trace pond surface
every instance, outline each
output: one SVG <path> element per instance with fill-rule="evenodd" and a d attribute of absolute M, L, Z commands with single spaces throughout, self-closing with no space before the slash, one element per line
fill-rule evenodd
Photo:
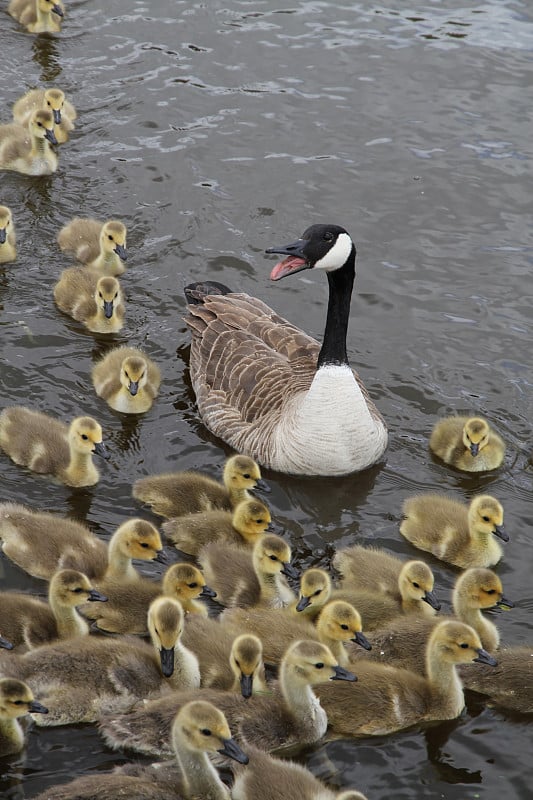
<path fill-rule="evenodd" d="M 267 247 L 294 240 L 311 222 L 329 221 L 345 225 L 358 245 L 357 274 L 348 341 L 349 356 L 391 428 L 385 463 L 362 474 L 334 480 L 298 479 L 270 473 L 272 514 L 294 545 L 297 566 L 327 565 L 336 547 L 356 542 L 381 546 L 405 558 L 417 553 L 397 532 L 403 498 L 419 490 L 442 489 L 464 499 L 488 491 L 503 502 L 510 539 L 498 571 L 517 608 L 499 618 L 505 643 L 533 643 L 531 401 L 531 276 L 533 260 L 531 217 L 533 14 L 530 3 L 499 0 L 474 4 L 450 0 L 415 5 L 256 0 L 178 0 L 69 2 L 62 34 L 52 37 L 27 35 L 2 9 L 3 122 L 8 122 L 12 103 L 31 86 L 58 85 L 76 105 L 80 116 L 74 136 L 59 149 L 60 170 L 48 179 L 1 173 L 0 201 L 13 209 L 19 240 L 18 262 L 0 269 L 1 405 L 24 403 L 67 419 L 84 412 L 101 420 L 111 457 L 96 488 L 74 491 L 35 477 L 0 456 L 1 500 L 12 500 L 86 521 L 104 539 L 125 519 L 140 513 L 129 491 L 138 475 L 193 467 L 217 476 L 228 450 L 200 422 L 187 378 L 188 334 L 182 321 L 184 284 L 207 277 L 257 296 L 318 339 L 322 335 L 327 299 L 325 276 L 304 273 L 275 284 L 267 279 L 274 260 L 263 253 Z M 340 787 L 357 786 L 372 800 L 415 798 L 461 800 L 531 798 L 533 729 L 527 718 L 512 718 L 472 700 L 459 720 L 380 739 L 336 742 L 311 748 L 301 757 L 314 772 Z M 55 309 L 51 291 L 62 269 L 72 264 L 54 244 L 58 229 L 74 215 L 121 218 L 128 226 L 129 267 L 122 281 L 128 300 L 126 327 L 112 341 L 90 333 Z M 127 758 L 106 749 L 93 726 L 32 730 L 24 757 L 1 761 L 0 795 L 17 800 L 79 774 L 105 770 Z M 162 393 L 151 411 L 139 419 L 114 412 L 93 393 L 89 372 L 93 361 L 119 342 L 143 347 L 163 370 Z M 431 458 L 427 446 L 428 433 L 439 415 L 471 411 L 489 418 L 509 444 L 503 468 L 482 476 L 457 474 Z M 46 587 L 1 558 L 2 587 L 44 593 Z M 455 573 L 433 559 L 437 590 L 446 608 Z"/>

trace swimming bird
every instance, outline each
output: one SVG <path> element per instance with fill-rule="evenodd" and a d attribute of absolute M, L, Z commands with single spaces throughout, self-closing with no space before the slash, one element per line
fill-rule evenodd
<path fill-rule="evenodd" d="M 90 417 L 77 417 L 68 425 L 46 414 L 21 406 L 4 408 L 0 415 L 0 447 L 16 464 L 27 467 L 32 471 L 43 474 L 50 474 L 66 485 L 76 487 L 91 486 L 97 483 L 100 476 L 92 460 L 93 453 L 106 458 L 106 454 L 101 425 Z"/>
<path fill-rule="evenodd" d="M 269 488 L 262 479 L 259 466 L 249 457 L 236 454 L 228 458 L 224 467 L 222 484 L 206 475 L 195 471 L 186 471 L 153 475 L 139 479 L 134 483 L 132 493 L 134 498 L 150 506 L 155 514 L 168 518 L 206 511 L 221 510 L 232 511 L 241 500 L 253 498 L 249 490 L 257 487 L 265 491 Z"/>
<path fill-rule="evenodd" d="M 406 499 L 403 505 L 404 518 L 400 526 L 400 532 L 407 540 L 420 549 L 430 552 L 438 558 L 457 567 L 489 567 L 495 564 L 501 559 L 503 552 L 496 538 L 506 542 L 510 540 L 503 524 L 503 509 L 499 501 L 489 495 L 479 495 L 473 498 L 469 506 L 447 496 L 434 493 L 428 493 Z"/>
<path fill-rule="evenodd" d="M 11 210 L 6 206 L 0 205 L 0 264 L 8 263 L 14 261 L 16 257 L 16 237 Z"/>
<path fill-rule="evenodd" d="M 143 698 L 173 689 L 194 689 L 200 686 L 200 673 L 197 657 L 180 642 L 183 625 L 183 613 L 180 603 L 169 598 L 157 598 L 150 606 L 148 614 L 148 627 L 151 640 L 150 644 L 133 637 L 81 637 L 39 647 L 20 656 L 13 654 L 0 658 L 0 674 L 23 680 L 44 700 L 50 712 L 45 719 L 36 720 L 37 724 L 51 726 L 95 721 L 101 711 L 114 696 L 129 705 L 137 698 Z"/>
<path fill-rule="evenodd" d="M 48 596 L 48 603 L 26 594 L 8 591 L 0 592 L 0 606 L 2 610 L 2 628 L 3 632 L 20 653 L 56 639 L 66 639 L 89 634 L 88 625 L 76 610 L 83 602 L 106 601 L 106 597 L 91 586 L 90 580 L 82 573 L 74 570 L 60 570 L 53 577 L 49 585 Z"/>
<path fill-rule="evenodd" d="M 109 745 L 116 749 L 123 747 L 139 752 L 158 756 L 171 753 L 169 741 L 171 725 L 175 713 L 189 700 L 200 698 L 212 702 L 224 712 L 239 742 L 245 746 L 251 742 L 260 749 L 275 751 L 316 742 L 326 733 L 327 717 L 312 688 L 332 680 L 355 681 L 357 676 L 338 665 L 327 647 L 318 642 L 303 640 L 292 643 L 286 652 L 280 665 L 278 686 L 269 694 L 255 694 L 247 700 L 234 693 L 202 688 L 199 692 L 172 692 L 163 697 L 137 704 L 134 709 L 121 713 L 110 707 L 100 716 L 100 731 Z"/>
<path fill-rule="evenodd" d="M 433 453 L 446 463 L 462 471 L 473 472 L 487 471 L 498 468 L 502 464 L 505 452 L 505 444 L 499 435 L 493 430 L 485 419 L 479 417 L 457 416 L 440 419 L 435 425 L 430 437 L 429 446 Z"/>
<path fill-rule="evenodd" d="M 102 276 L 90 269 L 73 267 L 63 271 L 58 282 L 54 288 L 54 299 L 60 310 L 82 323 L 92 332 L 103 333 L 115 333 L 122 329 L 124 323 L 125 311 L 123 291 L 118 280 L 111 276 Z"/>
<path fill-rule="evenodd" d="M 96 393 L 106 401 L 110 407 L 123 413 L 144 413 L 149 410 L 158 394 L 161 379 L 159 368 L 145 353 L 137 348 L 123 346 L 112 349 L 100 360 L 96 363 L 92 370 L 92 380 Z"/>
<path fill-rule="evenodd" d="M 126 226 L 121 222 L 116 220 L 100 221 L 90 218 L 75 218 L 60 229 L 57 239 L 60 249 L 65 252 L 72 255 L 80 262 L 98 271 L 103 275 L 117 276 L 126 271 L 123 262 L 127 260 L 126 243 Z"/>
<path fill-rule="evenodd" d="M 357 661 L 358 687 L 348 687 L 346 691 L 337 691 L 335 687 L 318 686 L 316 691 L 327 714 L 331 732 L 335 736 L 386 735 L 426 720 L 454 719 L 464 709 L 464 697 L 463 688 L 456 669 L 458 665 L 474 661 L 494 667 L 498 662 L 483 649 L 476 631 L 461 622 L 445 621 L 435 626 L 426 647 L 426 677 L 407 670 L 379 663 Z"/>
<path fill-rule="evenodd" d="M 66 100 L 64 91 L 53 87 L 44 89 L 33 89 L 28 91 L 13 104 L 13 121 L 26 126 L 34 110 L 45 109 L 52 111 L 54 119 L 54 132 L 58 143 L 63 143 L 68 140 L 70 131 L 75 128 L 73 120 L 78 116 L 73 104 Z"/>
<path fill-rule="evenodd" d="M 24 26 L 25 26 L 30 33 L 54 33 L 60 31 L 65 9 L 62 0 L 10 0 L 8 7 L 8 13 Z"/>
<path fill-rule="evenodd" d="M 55 172 L 58 166 L 57 156 L 50 146 L 58 143 L 54 133 L 54 123 L 52 113 L 46 109 L 33 112 L 27 127 L 14 123 L 0 125 L 0 169 L 16 171 L 28 175 L 49 175 Z"/>
<path fill-rule="evenodd" d="M 190 373 L 200 415 L 210 430 L 237 450 L 248 454 L 265 466 L 284 473 L 312 475 L 341 475 L 365 469 L 381 459 L 387 444 L 387 430 L 384 422 L 357 374 L 348 365 L 346 338 L 355 268 L 355 245 L 346 230 L 338 225 L 318 224 L 310 226 L 297 241 L 289 245 L 270 248 L 266 253 L 280 253 L 288 256 L 271 271 L 271 280 L 278 280 L 306 269 L 325 270 L 329 284 L 328 313 L 322 346 L 257 299 L 222 287 L 199 282 L 185 288 L 189 304 L 185 319 L 192 333 Z"/>
<path fill-rule="evenodd" d="M 211 542 L 226 542 L 234 546 L 253 547 L 258 540 L 270 528 L 271 518 L 269 510 L 259 499 L 248 499 L 239 503 L 232 512 L 220 510 L 207 511 L 190 514 L 169 520 L 162 525 L 162 529 L 168 541 L 175 545 L 177 549 L 192 555 L 197 555 L 203 547 Z"/>
<path fill-rule="evenodd" d="M 208 582 L 217 593 L 217 602 L 227 606 L 253 606 L 258 605 L 276 608 L 285 606 L 296 599 L 283 576 L 297 578 L 298 574 L 291 564 L 291 549 L 285 541 L 275 534 L 264 534 L 257 542 L 251 552 L 242 548 L 233 547 L 223 543 L 211 542 L 201 551 L 198 558 Z"/>
<path fill-rule="evenodd" d="M 481 667 L 478 674 L 466 664 L 460 668 L 460 676 L 464 686 L 468 689 L 487 696 L 489 705 L 523 714 L 533 714 L 533 647 L 529 645 L 501 647 L 495 655 L 498 662 L 496 668 L 489 671 L 485 666 Z"/>
<path fill-rule="evenodd" d="M 0 757 L 16 754 L 24 748 L 24 732 L 18 721 L 19 718 L 30 713 L 37 714 L 47 714 L 47 708 L 34 699 L 33 691 L 22 681 L 3 677 L 0 681 Z"/>

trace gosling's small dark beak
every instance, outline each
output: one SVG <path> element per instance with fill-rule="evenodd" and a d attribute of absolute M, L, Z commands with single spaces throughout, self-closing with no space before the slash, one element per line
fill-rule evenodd
<path fill-rule="evenodd" d="M 470 451 L 472 456 L 475 457 L 478 455 L 479 451 L 479 444 L 477 443 L 470 443 Z"/>
<path fill-rule="evenodd" d="M 49 709 L 37 701 L 34 700 L 29 703 L 29 713 L 38 713 L 47 714 Z"/>
<path fill-rule="evenodd" d="M 355 674 L 347 670 L 339 665 L 333 666 L 334 674 L 331 678 L 331 680 L 343 680 L 353 682 L 357 681 L 357 678 Z"/>
<path fill-rule="evenodd" d="M 296 612 L 300 612 L 304 610 L 311 605 L 311 601 L 309 596 L 301 596 L 296 606 Z"/>
<path fill-rule="evenodd" d="M 515 603 L 514 602 L 509 600 L 504 596 L 502 594 L 502 596 L 498 602 L 496 603 L 496 607 L 504 609 L 504 608 L 511 609 L 515 607 Z"/>
<path fill-rule="evenodd" d="M 262 479 L 260 478 L 256 480 L 256 482 L 254 488 L 264 493 L 271 493 L 271 489 L 268 483 Z"/>
<path fill-rule="evenodd" d="M 495 536 L 496 536 L 505 542 L 508 542 L 510 537 L 509 536 L 506 531 L 503 525 L 495 525 L 493 532 Z"/>
<path fill-rule="evenodd" d="M 2 244 L 6 242 L 7 236 L 7 232 L 6 228 L 1 228 L 0 231 L 0 244 Z"/>
<path fill-rule="evenodd" d="M 107 602 L 108 601 L 108 597 L 98 591 L 94 589 L 90 589 L 89 594 L 88 601 L 92 602 L 93 601 Z"/>
<path fill-rule="evenodd" d="M 200 593 L 199 597 L 204 598 L 214 598 L 218 595 L 217 594 L 213 589 L 206 585 L 204 585 Z"/>
<path fill-rule="evenodd" d="M 372 650 L 372 646 L 366 637 L 362 632 L 356 632 L 352 640 L 353 641 L 368 651 Z"/>
<path fill-rule="evenodd" d="M 479 656 L 472 660 L 477 663 L 485 664 L 493 667 L 497 666 L 498 663 L 496 659 L 491 656 L 485 649 L 481 648 L 477 650 L 478 655 Z"/>
<path fill-rule="evenodd" d="M 0 636 L 0 647 L 9 650 L 13 649 L 14 645 L 12 643 L 2 636 Z"/>
<path fill-rule="evenodd" d="M 253 689 L 253 676 L 241 673 L 240 681 L 241 693 L 244 699 L 248 699 L 251 697 Z"/>
<path fill-rule="evenodd" d="M 54 123 L 58 125 L 61 123 L 61 110 L 59 109 L 53 109 L 53 113 Z"/>
<path fill-rule="evenodd" d="M 47 129 L 45 133 L 45 138 L 52 144 L 57 146 L 58 142 L 54 132 L 52 129 Z"/>
<path fill-rule="evenodd" d="M 127 259 L 127 253 L 125 247 L 119 244 L 117 244 L 114 251 L 119 257 L 122 261 L 126 261 Z"/>
<path fill-rule="evenodd" d="M 277 530 L 275 524 L 272 522 L 270 522 L 265 529 L 265 531 L 271 533 L 276 531 Z"/>
<path fill-rule="evenodd" d="M 168 557 L 164 550 L 163 549 L 158 551 L 152 560 L 158 563 L 165 565 L 168 563 Z"/>
<path fill-rule="evenodd" d="M 103 442 L 97 442 L 94 447 L 94 451 L 93 452 L 97 455 L 105 459 L 108 456 L 106 448 Z"/>
<path fill-rule="evenodd" d="M 438 612 L 441 608 L 441 603 L 437 599 L 433 592 L 426 592 L 422 599 L 422 600 L 426 602 L 433 608 Z"/>
<path fill-rule="evenodd" d="M 299 572 L 288 562 L 284 562 L 281 571 L 284 575 L 293 579 L 299 579 Z"/>
<path fill-rule="evenodd" d="M 128 389 L 129 389 L 129 393 L 133 396 L 134 396 L 138 393 L 139 383 L 138 381 L 130 381 Z"/>
<path fill-rule="evenodd" d="M 104 313 L 106 318 L 109 319 L 113 316 L 114 306 L 113 301 L 104 301 Z"/>
<path fill-rule="evenodd" d="M 52 12 L 61 17 L 64 17 L 64 13 L 62 8 L 57 4 L 55 4 L 52 8 Z"/>
<path fill-rule="evenodd" d="M 220 753 L 242 764 L 246 764 L 249 762 L 249 758 L 241 749 L 234 739 L 228 739 L 222 740 L 223 744 L 223 748 L 217 751 Z"/>
<path fill-rule="evenodd" d="M 173 674 L 174 670 L 174 657 L 175 653 L 174 648 L 164 648 L 162 647 L 160 651 L 160 656 L 161 668 L 162 672 L 165 677 L 169 677 Z"/>

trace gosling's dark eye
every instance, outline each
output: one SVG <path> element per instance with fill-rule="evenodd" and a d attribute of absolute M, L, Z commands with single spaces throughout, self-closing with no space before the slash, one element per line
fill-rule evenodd
<path fill-rule="evenodd" d="M 211 736 L 212 734 L 211 730 L 206 728 L 205 728 L 201 730 L 201 733 L 205 736 Z"/>
<path fill-rule="evenodd" d="M 315 664 L 315 668 L 320 670 L 324 668 L 324 664 L 325 663 L 319 662 Z"/>
<path fill-rule="evenodd" d="M 420 586 L 418 582 L 413 582 L 413 586 L 416 588 L 420 588 Z"/>
<path fill-rule="evenodd" d="M 251 477 L 249 473 L 245 473 L 244 475 L 243 473 L 243 477 L 246 479 L 250 479 L 250 477 Z"/>
<path fill-rule="evenodd" d="M 142 548 L 147 548 L 149 547 L 148 543 L 144 542 L 141 542 L 140 545 Z"/>
<path fill-rule="evenodd" d="M 347 624 L 342 624 L 341 627 L 342 630 L 347 630 L 349 629 Z"/>
<path fill-rule="evenodd" d="M 19 699 L 20 700 L 13 701 L 13 704 L 19 706 L 23 705 L 27 705 L 27 702 Z"/>
<path fill-rule="evenodd" d="M 264 519 L 263 521 L 261 518 L 255 520 L 257 524 L 261 524 L 264 523 Z"/>
<path fill-rule="evenodd" d="M 99 290 L 99 295 L 100 299 L 103 299 L 103 296 L 101 292 Z"/>
<path fill-rule="evenodd" d="M 116 292 L 113 299 L 116 299 L 118 295 L 118 292 Z"/>
<path fill-rule="evenodd" d="M 80 587 L 78 587 L 72 590 L 74 594 L 75 593 L 78 594 L 83 592 L 83 589 Z"/>
<path fill-rule="evenodd" d="M 272 561 L 276 561 L 278 560 L 276 556 L 274 555 L 270 555 L 270 557 L 269 557 Z"/>
<path fill-rule="evenodd" d="M 197 582 L 193 582 L 188 584 L 189 588 L 197 588 L 198 584 Z"/>
<path fill-rule="evenodd" d="M 87 436 L 89 435 L 83 434 L 82 433 L 81 438 L 86 441 L 87 441 L 89 437 Z"/>
<path fill-rule="evenodd" d="M 323 589 L 318 589 L 314 592 L 313 596 L 317 596 L 317 595 L 321 594 L 322 590 Z"/>
<path fill-rule="evenodd" d="M 492 589 L 488 590 L 486 590 L 486 592 L 488 595 L 492 595 L 496 593 L 496 590 Z"/>
<path fill-rule="evenodd" d="M 113 237 L 112 235 L 108 235 L 108 239 L 109 241 L 113 241 Z"/>
<path fill-rule="evenodd" d="M 128 379 L 129 381 L 130 377 L 128 373 L 126 369 L 125 371 L 125 375 Z"/>
<path fill-rule="evenodd" d="M 483 521 L 488 522 L 490 522 L 490 517 L 485 515 L 482 517 Z"/>
<path fill-rule="evenodd" d="M 42 123 L 38 122 L 37 125 L 41 128 L 43 127 Z"/>
<path fill-rule="evenodd" d="M 464 642 L 460 644 L 460 647 L 463 649 L 468 649 L 469 646 L 468 643 L 464 643 Z"/>

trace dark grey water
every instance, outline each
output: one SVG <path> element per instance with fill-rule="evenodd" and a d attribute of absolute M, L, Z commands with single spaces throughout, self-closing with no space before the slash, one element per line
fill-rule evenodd
<path fill-rule="evenodd" d="M 69 418 L 83 411 L 101 420 L 112 456 L 96 489 L 73 491 L 32 476 L 0 457 L 1 498 L 83 519 L 104 537 L 136 509 L 129 486 L 139 474 L 196 467 L 216 475 L 227 451 L 200 423 L 186 377 L 187 334 L 181 320 L 184 284 L 207 276 L 257 296 L 318 338 L 322 333 L 327 295 L 323 279 L 305 274 L 271 285 L 265 247 L 293 239 L 314 221 L 332 221 L 347 226 L 359 247 L 348 351 L 391 428 L 390 446 L 384 466 L 343 480 L 299 480 L 271 474 L 273 517 L 287 529 L 301 567 L 327 562 L 336 546 L 356 542 L 377 544 L 406 557 L 415 552 L 397 533 L 402 499 L 413 491 L 440 488 L 466 498 L 486 489 L 502 501 L 511 538 L 498 571 L 518 608 L 500 618 L 505 642 L 533 642 L 531 570 L 533 547 L 531 536 L 531 274 L 533 259 L 531 215 L 533 12 L 529 3 L 498 0 L 473 5 L 453 0 L 415 5 L 319 2 L 132 0 L 99 2 L 69 2 L 62 35 L 52 38 L 27 36 L 2 10 L 3 121 L 9 120 L 10 106 L 29 86 L 61 86 L 79 110 L 78 127 L 71 141 L 60 148 L 60 170 L 48 179 L 0 173 L 0 201 L 14 210 L 19 240 L 18 262 L 0 270 L 1 343 L 0 404 L 23 403 Z M 472 702 L 460 720 L 377 740 L 345 741 L 312 748 L 304 758 L 312 770 L 337 786 L 358 786 L 371 800 L 417 798 L 459 800 L 531 798 L 533 729 L 527 719 L 510 718 Z M 89 375 L 93 360 L 111 346 L 56 311 L 51 292 L 61 270 L 71 264 L 54 245 L 58 228 L 76 214 L 121 218 L 128 224 L 127 325 L 112 343 L 141 344 L 163 369 L 163 390 L 154 408 L 142 418 L 121 417 L 94 395 Z M 92 726 L 31 731 L 25 757 L 0 762 L 2 797 L 19 799 L 80 773 L 109 769 L 122 758 L 106 750 Z M 430 459 L 427 435 L 439 414 L 472 411 L 488 416 L 509 443 L 504 468 L 488 476 L 462 476 Z M 42 592 L 46 589 L 1 558 L 2 586 Z M 454 575 L 434 560 L 438 592 L 447 599 Z"/>

